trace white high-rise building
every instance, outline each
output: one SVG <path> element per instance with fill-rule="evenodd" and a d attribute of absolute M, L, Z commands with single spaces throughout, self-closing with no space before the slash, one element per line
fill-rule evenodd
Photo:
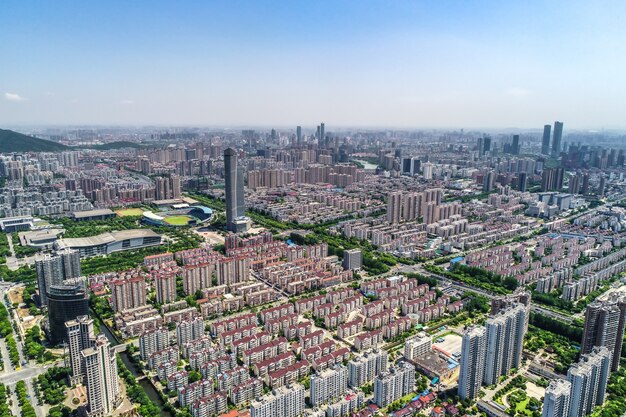
<path fill-rule="evenodd" d="M 193 340 L 199 339 L 205 335 L 205 326 L 202 317 L 197 317 L 191 320 L 186 320 L 179 323 L 176 328 L 176 332 L 177 342 L 178 346 L 182 346 L 186 343 Z"/>
<path fill-rule="evenodd" d="M 259 400 L 252 401 L 250 408 L 251 417 L 297 417 L 303 414 L 305 402 L 305 391 L 303 385 L 298 384 L 290 386 L 284 386 L 274 389 L 271 394 L 264 396 Z"/>
<path fill-rule="evenodd" d="M 387 371 L 377 376 L 374 380 L 374 402 L 380 407 L 386 407 L 394 401 L 411 392 L 415 389 L 415 367 L 407 362 L 403 362 L 391 368 Z"/>
<path fill-rule="evenodd" d="M 550 383 L 545 392 L 543 406 L 542 417 L 569 417 L 570 396 L 571 388 L 571 382 L 564 380 L 558 379 L 550 382 Z"/>
<path fill-rule="evenodd" d="M 594 347 L 590 353 L 582 355 L 580 361 L 569 368 L 568 373 L 568 380 L 571 384 L 571 388 L 569 412 L 569 417 L 582 417 L 591 413 L 594 406 L 603 404 L 605 399 L 607 382 L 609 377 L 612 357 L 611 351 L 605 347 Z"/>
<path fill-rule="evenodd" d="M 460 374 L 458 384 L 458 393 L 460 398 L 465 399 L 473 399 L 478 395 L 483 379 L 483 375 L 485 367 L 486 347 L 486 329 L 481 326 L 475 326 L 468 329 L 463 335 L 461 352 L 460 367 Z"/>
<path fill-rule="evenodd" d="M 377 375 L 388 370 L 388 353 L 383 350 L 372 350 L 354 358 L 348 362 L 348 383 L 350 387 L 360 387 L 374 380 Z"/>
<path fill-rule="evenodd" d="M 88 417 L 101 417 L 110 416 L 121 402 L 120 389 L 118 375 L 118 371 L 115 352 L 104 335 L 100 333 L 97 337 L 93 346 L 83 350 L 81 354 L 84 361 L 88 404 L 87 404 Z"/>
<path fill-rule="evenodd" d="M 346 367 L 342 365 L 338 365 L 333 368 L 326 369 L 320 373 L 311 376 L 310 385 L 310 398 L 311 404 L 315 407 L 336 400 L 346 392 L 347 388 L 348 371 Z"/>
<path fill-rule="evenodd" d="M 85 374 L 84 363 L 80 352 L 94 345 L 95 339 L 93 320 L 86 316 L 79 316 L 76 320 L 72 320 L 65 323 L 67 334 L 67 340 L 70 362 L 70 366 L 72 373 L 70 380 L 72 384 L 82 383 Z"/>
<path fill-rule="evenodd" d="M 518 304 L 500 311 L 494 316 L 489 318 L 485 323 L 487 337 L 485 367 L 483 382 L 487 385 L 491 385 L 497 383 L 499 377 L 508 374 L 510 370 L 519 366 L 521 360 L 523 345 L 523 341 L 526 330 L 526 321 L 527 309 L 522 304 Z"/>

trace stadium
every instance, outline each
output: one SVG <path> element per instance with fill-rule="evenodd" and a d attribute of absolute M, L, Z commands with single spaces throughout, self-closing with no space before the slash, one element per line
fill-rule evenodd
<path fill-rule="evenodd" d="M 144 223 L 158 226 L 179 227 L 186 226 L 195 226 L 209 221 L 213 215 L 213 210 L 205 206 L 193 206 L 161 212 L 157 213 L 150 211 L 144 211 L 142 215 L 142 220 Z"/>

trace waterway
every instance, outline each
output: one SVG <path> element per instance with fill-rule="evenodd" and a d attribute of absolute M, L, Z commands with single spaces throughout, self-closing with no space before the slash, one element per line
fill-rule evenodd
<path fill-rule="evenodd" d="M 375 170 L 378 166 L 367 161 L 363 160 L 354 160 L 357 162 L 361 163 L 364 167 L 364 169 L 371 170 Z"/>
<path fill-rule="evenodd" d="M 163 408 L 165 404 L 156 389 L 147 378 L 143 378 L 137 382 L 146 393 L 149 399 L 155 404 L 161 408 L 160 417 L 174 417 L 173 414 Z M 130 358 L 128 352 L 124 351 L 119 353 L 121 360 L 134 377 L 138 378 L 144 375 Z M 121 343 L 119 341 L 106 325 L 102 324 L 100 330 L 107 338 L 112 345 L 117 345 Z"/>

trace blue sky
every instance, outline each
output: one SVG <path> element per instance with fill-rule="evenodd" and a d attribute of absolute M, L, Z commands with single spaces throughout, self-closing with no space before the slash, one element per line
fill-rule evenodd
<path fill-rule="evenodd" d="M 399 127 L 536 127 L 561 119 L 571 128 L 626 128 L 626 24 L 626 2 L 580 1 L 519 2 L 499 1 L 223 1 L 114 1 L 100 2 L 3 0 L 0 11 L 0 124 L 144 124 L 228 126 L 259 125 L 270 126 L 313 125 L 323 120 L 330 126 Z"/>

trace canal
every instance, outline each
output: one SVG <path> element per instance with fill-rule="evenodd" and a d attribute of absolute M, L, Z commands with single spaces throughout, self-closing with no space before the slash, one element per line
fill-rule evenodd
<path fill-rule="evenodd" d="M 164 408 L 165 403 L 151 382 L 147 378 L 143 378 L 137 382 L 146 393 L 149 399 L 161 409 L 160 417 L 174 417 L 173 414 Z M 143 372 L 139 370 L 135 363 L 130 358 L 128 352 L 125 351 L 118 353 L 123 363 L 135 378 L 143 377 Z M 119 340 L 115 336 L 103 322 L 99 329 L 107 338 L 113 346 L 120 344 Z"/>

